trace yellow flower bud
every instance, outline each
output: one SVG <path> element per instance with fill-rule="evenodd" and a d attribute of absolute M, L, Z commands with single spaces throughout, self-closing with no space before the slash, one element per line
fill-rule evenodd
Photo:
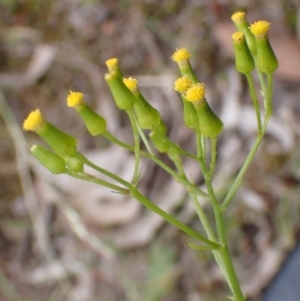
<path fill-rule="evenodd" d="M 119 63 L 117 58 L 111 58 L 106 61 L 106 65 L 108 69 L 109 73 L 110 72 L 114 71 L 115 72 L 122 78 L 123 76 L 121 71 L 119 67 Z"/>
<path fill-rule="evenodd" d="M 37 110 L 31 112 L 28 116 L 23 123 L 23 129 L 26 131 L 33 131 L 37 132 L 41 130 L 46 124 L 46 121 L 44 120 L 42 115 L 39 109 L 35 109 Z"/>
<path fill-rule="evenodd" d="M 71 92 L 70 90 L 70 93 L 67 98 L 67 103 L 69 107 L 74 107 L 75 109 L 81 117 L 87 129 L 92 136 L 103 135 L 106 131 L 106 120 L 89 107 L 84 101 L 84 97 L 82 93 L 78 92 Z"/>
<path fill-rule="evenodd" d="M 189 61 L 190 56 L 191 56 L 189 52 L 186 48 L 180 48 L 175 51 L 171 58 L 174 61 L 178 64 L 180 72 L 182 76 L 187 75 L 189 76 L 191 80 L 195 83 L 199 82 L 199 81 L 192 68 Z"/>
<path fill-rule="evenodd" d="M 23 126 L 24 130 L 29 131 L 34 131 L 45 140 L 57 155 L 61 157 L 70 156 L 77 154 L 76 146 L 77 142 L 75 138 L 63 132 L 44 119 L 39 109 L 37 109 L 29 114 L 26 120 L 24 121 Z"/>
<path fill-rule="evenodd" d="M 231 16 L 231 18 L 235 25 L 237 29 L 245 35 L 246 41 L 250 51 L 254 57 L 256 54 L 256 45 L 255 40 L 253 35 L 250 31 L 249 28 L 249 24 L 245 16 L 245 12 L 237 12 Z"/>
<path fill-rule="evenodd" d="M 205 98 L 205 88 L 204 84 L 201 83 L 197 84 L 193 84 L 188 90 L 185 95 L 185 99 L 193 104 L 198 118 L 198 123 L 199 127 L 198 131 L 205 137 L 213 138 L 218 136 L 222 132 L 223 128 L 223 123 L 215 114 L 211 109 L 208 104 Z"/>
<path fill-rule="evenodd" d="M 74 107 L 76 109 L 80 108 L 84 103 L 83 98 L 84 95 L 82 93 L 78 92 L 76 92 L 70 91 L 68 96 L 67 99 L 67 103 L 68 107 Z"/>
<path fill-rule="evenodd" d="M 197 83 L 199 84 L 194 84 L 188 89 L 186 93 L 185 98 L 187 101 L 191 102 L 196 105 L 199 104 L 204 101 L 205 89 L 205 87 L 203 83 Z"/>
<path fill-rule="evenodd" d="M 157 128 L 160 124 L 161 122 L 161 118 L 159 112 L 153 107 L 149 104 L 140 92 L 138 88 L 138 83 L 137 79 L 130 77 L 128 78 L 123 78 L 123 81 L 127 88 L 132 92 L 135 97 L 136 100 L 133 106 L 134 110 L 138 123 L 142 129 L 146 129 L 153 130 Z"/>
<path fill-rule="evenodd" d="M 130 91 L 134 94 L 136 94 L 138 91 L 138 83 L 137 79 L 130 77 L 128 78 L 123 78 L 123 81 L 124 83 Z"/>
<path fill-rule="evenodd" d="M 258 70 L 264 73 L 269 74 L 273 73 L 278 67 L 278 61 L 276 56 L 270 44 L 268 36 L 268 32 L 270 28 L 270 23 L 266 21 L 259 21 L 254 23 L 250 26 L 250 30 L 255 37 L 257 52 L 257 66 Z"/>
<path fill-rule="evenodd" d="M 181 94 L 185 94 L 188 89 L 190 88 L 193 83 L 189 76 L 185 75 L 185 76 L 178 78 L 174 83 L 174 90 L 177 92 Z"/>

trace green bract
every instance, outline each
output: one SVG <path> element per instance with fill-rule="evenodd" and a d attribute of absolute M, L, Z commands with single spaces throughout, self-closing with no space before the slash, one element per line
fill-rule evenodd
<path fill-rule="evenodd" d="M 82 106 L 81 106 L 76 110 L 79 114 L 84 122 L 87 129 L 92 136 L 103 135 L 106 131 L 106 120 L 91 109 L 88 105 L 84 103 Z"/>
<path fill-rule="evenodd" d="M 105 79 L 108 84 L 116 104 L 119 109 L 123 110 L 127 110 L 131 108 L 135 102 L 135 97 L 132 93 L 126 86 L 123 82 L 122 78 L 120 77 L 116 71 L 111 71 L 113 72 L 108 73 L 105 75 Z"/>

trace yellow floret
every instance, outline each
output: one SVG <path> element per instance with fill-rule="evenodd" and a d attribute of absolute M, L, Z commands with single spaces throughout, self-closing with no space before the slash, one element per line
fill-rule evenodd
<path fill-rule="evenodd" d="M 136 93 L 138 90 L 138 83 L 137 79 L 130 77 L 128 78 L 123 78 L 123 82 L 132 93 Z"/>
<path fill-rule="evenodd" d="M 174 83 L 174 90 L 177 92 L 181 93 L 181 94 L 186 92 L 191 86 L 193 83 L 189 76 L 185 76 L 177 79 Z"/>
<path fill-rule="evenodd" d="M 67 105 L 70 107 L 78 108 L 79 107 L 84 103 L 83 98 L 84 95 L 80 92 L 76 92 L 70 91 L 70 92 L 67 98 Z"/>
<path fill-rule="evenodd" d="M 202 101 L 204 97 L 205 93 L 205 87 L 203 83 L 196 83 L 198 84 L 193 84 L 187 91 L 185 97 L 187 101 L 196 103 Z"/>
<path fill-rule="evenodd" d="M 185 48 L 179 48 L 181 49 L 177 49 L 171 58 L 172 58 L 172 60 L 178 63 L 181 62 L 188 61 L 191 55 L 190 55 L 189 51 Z"/>
<path fill-rule="evenodd" d="M 233 34 L 232 35 L 233 42 L 240 42 L 246 39 L 245 38 L 245 37 L 243 33 L 241 32 L 236 32 Z"/>
<path fill-rule="evenodd" d="M 232 21 L 236 23 L 237 21 L 237 23 L 241 22 L 245 20 L 245 12 L 238 12 L 234 13 L 231 17 Z"/>
<path fill-rule="evenodd" d="M 266 36 L 270 28 L 271 25 L 272 24 L 266 21 L 259 21 L 254 23 L 253 22 L 249 28 L 252 33 L 255 37 L 260 38 Z"/>
<path fill-rule="evenodd" d="M 109 70 L 115 70 L 118 66 L 118 59 L 116 58 L 111 58 L 110 60 L 109 58 L 106 62 L 106 66 L 107 66 Z"/>
<path fill-rule="evenodd" d="M 26 131 L 37 131 L 42 128 L 42 127 L 45 123 L 45 121 L 39 109 L 35 109 L 37 110 L 31 112 L 25 120 L 23 124 L 23 129 Z"/>

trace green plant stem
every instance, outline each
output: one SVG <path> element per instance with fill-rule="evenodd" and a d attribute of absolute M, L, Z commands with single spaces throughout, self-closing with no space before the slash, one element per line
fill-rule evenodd
<path fill-rule="evenodd" d="M 132 178 L 132 182 L 135 186 L 137 183 L 139 178 L 140 168 L 140 147 L 139 136 L 136 119 L 132 108 L 128 109 L 130 110 L 126 110 L 127 113 L 129 117 L 132 128 L 134 139 L 135 158 L 135 162 L 134 173 Z"/>
<path fill-rule="evenodd" d="M 207 156 L 206 149 L 207 151 L 206 144 L 206 138 L 202 135 L 201 134 L 201 139 L 202 151 L 202 155 L 205 161 L 206 159 L 206 154 Z"/>
<path fill-rule="evenodd" d="M 217 137 L 210 139 L 210 150 L 211 154 L 210 163 L 210 167 L 209 171 L 207 175 L 208 179 L 211 180 L 214 174 L 215 169 L 216 165 L 217 149 Z"/>
<path fill-rule="evenodd" d="M 222 206 L 222 210 L 224 211 L 228 207 L 236 193 L 240 186 L 243 180 L 245 174 L 254 157 L 263 138 L 263 136 L 260 136 L 256 138 L 256 139 L 253 146 L 244 163 L 233 183 L 224 200 Z M 263 130 L 263 132 L 266 126 L 264 123 Z M 268 119 L 267 122 L 265 123 L 268 123 Z"/>
<path fill-rule="evenodd" d="M 228 207 L 236 193 L 240 186 L 243 180 L 245 174 L 248 168 L 254 157 L 261 142 L 263 137 L 263 135 L 259 136 L 257 136 L 253 146 L 244 163 L 233 183 L 231 187 L 226 195 L 222 205 L 222 209 L 223 211 Z M 264 123 L 263 128 L 263 132 L 266 125 Z"/>
<path fill-rule="evenodd" d="M 149 200 L 143 195 L 134 187 L 132 187 L 131 192 L 133 197 L 135 198 L 142 204 L 147 208 L 161 216 L 164 219 L 190 236 L 203 242 L 215 249 L 219 249 L 220 246 L 221 245 L 205 237 L 187 226 L 177 220 L 174 216 L 170 215 L 161 209 Z"/>
<path fill-rule="evenodd" d="M 196 210 L 196 212 L 201 223 L 209 239 L 213 241 L 217 242 L 217 239 L 212 229 L 203 209 L 199 203 L 197 198 L 192 192 L 188 191 L 189 194 L 192 200 Z M 172 156 L 172 158 L 171 158 L 179 172 L 186 180 L 188 180 L 184 170 L 180 156 Z"/>
<path fill-rule="evenodd" d="M 266 95 L 266 87 L 264 78 L 263 73 L 256 68 L 256 69 L 258 76 L 261 89 L 263 95 L 262 95 L 264 99 L 264 108 L 266 111 L 266 101 L 265 103 Z M 257 65 L 257 60 L 258 59 L 254 58 L 255 64 L 256 67 Z"/>
<path fill-rule="evenodd" d="M 208 194 L 189 182 L 183 177 L 179 175 L 171 168 L 166 164 L 155 156 L 146 152 L 141 151 L 141 155 L 150 159 L 158 165 L 172 176 L 175 180 L 183 185 L 190 191 L 197 195 L 199 195 L 203 197 L 207 197 L 209 195 Z M 133 147 L 121 141 L 115 137 L 110 133 L 107 131 L 103 136 L 112 142 L 130 151 L 134 151 Z"/>
<path fill-rule="evenodd" d="M 197 149 L 199 161 L 204 177 L 205 182 L 212 205 L 214 213 L 217 231 L 218 242 L 223 246 L 215 252 L 219 254 L 216 258 L 219 265 L 231 289 L 235 299 L 235 301 L 244 301 L 245 299 L 240 287 L 233 265 L 231 257 L 227 244 L 223 214 L 221 207 L 217 200 L 210 178 L 208 177 L 208 173 L 202 151 L 201 138 L 199 134 L 197 136 Z M 222 261 L 222 264 L 219 263 Z"/>
<path fill-rule="evenodd" d="M 204 211 L 197 198 L 191 191 L 188 191 L 189 195 L 191 198 L 193 203 L 196 210 L 196 212 L 201 224 L 203 227 L 208 238 L 213 241 L 217 243 L 217 239 Z M 217 251 L 213 249 L 212 250 L 213 255 L 221 270 L 226 279 L 228 284 L 231 285 L 223 262 L 221 257 L 218 251 Z M 188 180 L 184 170 L 180 156 L 172 155 L 174 156 L 170 157 L 172 161 L 173 161 L 177 168 L 179 173 L 187 180 Z M 202 246 L 200 246 L 201 250 Z"/>
<path fill-rule="evenodd" d="M 266 119 L 268 119 L 272 114 L 273 103 L 272 99 L 273 81 L 273 74 L 269 73 L 268 75 L 267 73 L 267 81 L 268 87 L 267 87 L 266 104 Z"/>
<path fill-rule="evenodd" d="M 72 177 L 86 181 L 98 184 L 99 185 L 104 186 L 120 193 L 124 195 L 129 195 L 130 193 L 130 191 L 121 187 L 95 177 L 86 173 L 81 173 L 83 174 L 76 173 L 70 170 L 67 170 L 66 173 L 67 174 Z"/>
<path fill-rule="evenodd" d="M 257 122 L 258 128 L 258 135 L 261 136 L 262 134 L 262 126 L 260 110 L 259 104 L 255 90 L 252 74 L 249 72 L 250 73 L 246 73 L 245 75 L 247 79 L 249 88 L 250 89 L 250 93 L 253 103 L 256 115 Z"/>
<path fill-rule="evenodd" d="M 148 152 L 152 155 L 154 155 L 154 154 L 149 143 L 147 138 L 146 137 L 144 132 L 140 127 L 138 123 L 137 124 L 137 128 L 140 136 Z"/>
<path fill-rule="evenodd" d="M 172 148 L 177 151 L 183 155 L 184 155 L 190 158 L 197 160 L 197 156 L 196 156 L 192 154 L 187 152 L 180 147 L 171 140 L 166 136 L 167 135 L 162 134 L 158 129 L 155 133 L 166 143 Z"/>
<path fill-rule="evenodd" d="M 78 153 L 76 157 L 80 160 L 85 164 L 118 182 L 130 190 L 130 194 L 135 198 L 143 205 L 150 210 L 158 214 L 164 219 L 178 228 L 190 236 L 205 243 L 215 249 L 219 248 L 220 244 L 212 241 L 185 225 L 179 221 L 173 216 L 169 214 L 157 206 L 138 191 L 134 185 L 128 182 L 114 174 L 98 166 L 91 162 L 83 155 Z"/>
<path fill-rule="evenodd" d="M 239 172 L 227 194 L 226 195 L 222 205 L 222 210 L 224 211 L 228 206 L 231 202 L 242 182 L 245 174 L 255 155 L 265 134 L 269 120 L 271 116 L 272 112 L 272 80 L 273 76 L 272 74 L 268 74 L 268 85 L 266 95 L 266 110 L 264 122 L 262 128 L 262 134 L 257 136 L 257 137 L 252 148 Z"/>

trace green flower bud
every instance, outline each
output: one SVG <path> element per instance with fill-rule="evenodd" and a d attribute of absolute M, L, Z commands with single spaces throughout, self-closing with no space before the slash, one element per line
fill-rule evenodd
<path fill-rule="evenodd" d="M 120 77 L 116 71 L 111 71 L 113 72 L 108 73 L 105 75 L 105 79 L 108 84 L 115 101 L 116 104 L 119 109 L 123 110 L 127 110 L 131 108 L 135 102 L 135 97 L 123 82 L 122 78 Z"/>
<path fill-rule="evenodd" d="M 147 129 L 152 130 L 156 129 L 159 125 L 161 121 L 161 117 L 158 111 L 147 102 L 141 93 L 138 93 L 136 96 L 137 100 L 133 106 L 137 120 L 139 124 L 142 129 Z"/>
<path fill-rule="evenodd" d="M 180 93 L 182 101 L 183 101 L 183 116 L 184 122 L 187 127 L 196 131 L 198 131 L 199 126 L 198 123 L 198 118 L 194 107 L 192 103 L 188 102 L 185 98 L 185 95 L 188 89 L 193 85 L 193 81 L 189 78 L 191 77 L 186 75 L 185 76 L 178 78 L 174 83 L 174 90 L 179 93 Z"/>
<path fill-rule="evenodd" d="M 56 174 L 64 173 L 66 170 L 65 164 L 66 166 L 66 164 L 64 160 L 55 154 L 45 148 L 41 146 L 35 145 L 33 145 L 30 150 L 31 152 L 41 164 L 51 172 L 51 173 Z"/>
<path fill-rule="evenodd" d="M 123 81 L 126 86 L 133 94 L 136 98 L 136 100 L 133 106 L 137 120 L 141 128 L 144 129 L 154 130 L 155 129 L 160 125 L 161 121 L 161 117 L 159 112 L 153 107 L 149 104 L 140 92 L 137 86 L 138 82 L 135 78 L 123 78 Z"/>
<path fill-rule="evenodd" d="M 278 61 L 276 56 L 270 44 L 268 36 L 268 32 L 270 28 L 270 23 L 266 21 L 259 21 L 254 23 L 249 27 L 255 38 L 257 50 L 257 66 L 258 70 L 264 73 L 269 74 L 273 73 L 278 67 Z"/>
<path fill-rule="evenodd" d="M 204 96 L 205 90 L 204 84 L 193 84 L 187 91 L 185 96 L 186 100 L 193 104 L 198 117 L 199 130 L 200 134 L 201 134 L 205 137 L 213 138 L 218 136 L 222 132 L 223 128 L 223 124 L 221 120 L 216 116 L 209 106 Z"/>
<path fill-rule="evenodd" d="M 83 166 L 84 166 L 83 162 L 78 159 L 74 157 L 64 157 L 65 162 L 68 168 L 74 172 L 83 172 L 84 170 Z"/>
<path fill-rule="evenodd" d="M 241 73 L 246 74 L 252 71 L 255 67 L 254 59 L 253 58 L 246 42 L 244 34 L 241 32 L 237 32 L 232 35 L 232 36 L 235 55 L 235 64 L 237 71 Z"/>
<path fill-rule="evenodd" d="M 234 22 L 237 29 L 245 35 L 246 41 L 250 51 L 255 57 L 256 53 L 256 46 L 255 39 L 253 35 L 249 29 L 249 24 L 245 17 L 245 12 L 238 12 L 234 14 L 233 14 L 231 18 L 233 22 Z"/>
<path fill-rule="evenodd" d="M 92 136 L 103 135 L 106 131 L 106 122 L 104 118 L 99 115 L 94 111 L 84 102 L 83 98 L 83 94 L 79 92 L 73 92 L 71 90 L 67 98 L 67 104 L 69 107 L 73 107 L 79 114 L 83 120 L 85 124 L 87 129 Z"/>
<path fill-rule="evenodd" d="M 222 131 L 223 129 L 223 124 L 221 120 L 215 114 L 209 106 L 207 102 L 205 100 L 203 103 L 196 105 L 195 106 L 196 111 L 198 116 L 199 130 L 200 132 L 204 137 L 213 138 L 217 137 Z"/>
<path fill-rule="evenodd" d="M 61 157 L 70 156 L 77 154 L 76 145 L 77 147 L 77 142 L 75 138 L 63 132 L 44 119 L 39 109 L 37 109 L 29 114 L 26 120 L 24 121 L 23 126 L 24 130 L 29 131 L 34 131 L 43 138 L 56 154 Z"/>
<path fill-rule="evenodd" d="M 106 131 L 106 120 L 94 111 L 86 104 L 84 104 L 84 105 L 77 110 L 77 111 L 82 118 L 85 124 L 87 129 L 92 136 L 103 135 Z"/>
<path fill-rule="evenodd" d="M 196 131 L 197 132 L 199 131 L 199 127 L 197 114 L 194 106 L 192 103 L 185 100 L 183 96 L 183 117 L 185 125 L 189 128 Z"/>

